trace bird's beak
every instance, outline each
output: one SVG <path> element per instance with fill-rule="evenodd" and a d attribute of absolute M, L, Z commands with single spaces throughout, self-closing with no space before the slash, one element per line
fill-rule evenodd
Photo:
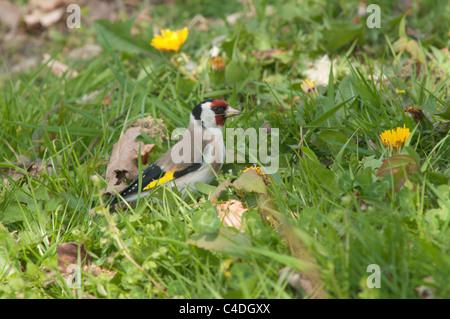
<path fill-rule="evenodd" d="M 225 112 L 225 115 L 227 118 L 242 114 L 243 112 L 233 108 L 230 106 L 228 106 Z"/>

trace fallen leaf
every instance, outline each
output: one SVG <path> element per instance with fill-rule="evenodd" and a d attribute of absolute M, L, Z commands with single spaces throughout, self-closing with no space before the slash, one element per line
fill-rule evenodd
<path fill-rule="evenodd" d="M 280 49 L 268 49 L 266 50 L 256 50 L 252 51 L 252 53 L 257 59 L 262 60 L 266 60 L 270 59 L 274 57 L 274 55 L 283 53 L 284 52 Z"/>
<path fill-rule="evenodd" d="M 78 72 L 70 68 L 65 64 L 55 59 L 51 60 L 51 56 L 49 54 L 45 53 L 43 56 L 42 64 L 47 64 L 48 62 L 47 67 L 51 68 L 52 73 L 57 77 L 61 77 L 65 74 L 72 77 L 76 77 L 78 74 Z"/>
<path fill-rule="evenodd" d="M 102 47 L 96 44 L 87 44 L 83 46 L 75 49 L 74 49 L 68 53 L 68 58 L 71 59 L 85 59 L 92 56 L 96 56 L 100 54 L 102 51 Z"/>
<path fill-rule="evenodd" d="M 291 269 L 287 269 L 293 277 L 289 278 L 293 287 L 297 289 L 301 287 L 310 299 L 327 299 L 327 294 L 319 270 L 311 251 L 306 244 L 310 239 L 307 234 L 304 233 L 293 227 L 286 224 L 280 224 L 280 227 L 283 239 L 288 249 L 294 257 L 298 260 L 299 268 L 303 272 L 294 273 Z M 298 295 L 302 295 L 300 290 Z"/>
<path fill-rule="evenodd" d="M 210 27 L 209 26 L 210 23 L 209 22 L 203 15 L 199 14 L 198 14 L 189 22 L 188 29 L 192 29 L 195 25 L 195 29 L 199 31 L 203 31 L 204 32 L 209 31 Z"/>
<path fill-rule="evenodd" d="M 30 0 L 29 3 L 30 6 L 36 8 L 42 9 L 44 11 L 50 11 L 58 7 L 59 6 L 64 4 L 64 1 L 62 0 Z"/>
<path fill-rule="evenodd" d="M 19 24 L 21 15 L 20 7 L 16 4 L 6 0 L 0 0 L 0 24 L 4 24 L 13 32 L 16 30 Z"/>
<path fill-rule="evenodd" d="M 315 287 L 311 279 L 306 276 L 300 272 L 295 272 L 290 268 L 286 266 L 279 270 L 278 275 L 281 278 L 285 278 L 291 287 L 297 292 L 298 298 L 302 298 L 313 295 Z M 318 299 L 323 299 L 322 297 Z"/>
<path fill-rule="evenodd" d="M 241 230 L 242 217 L 243 213 L 247 211 L 247 210 L 240 201 L 232 199 L 225 203 L 219 204 L 213 204 L 216 206 L 218 213 L 218 218 L 222 221 L 223 225 L 229 226 Z"/>
<path fill-rule="evenodd" d="M 25 6 L 25 13 L 23 18 L 26 26 L 29 30 L 39 25 L 46 28 L 52 25 L 61 20 L 65 12 L 64 1 L 62 0 L 32 0 Z"/>
<path fill-rule="evenodd" d="M 434 290 L 432 287 L 434 283 L 434 281 L 432 277 L 425 277 L 423 280 L 426 284 L 418 286 L 415 289 L 421 299 L 433 299 L 434 297 Z"/>
<path fill-rule="evenodd" d="M 324 55 L 313 62 L 309 64 L 309 68 L 303 72 L 313 83 L 314 81 L 316 86 L 326 86 L 328 85 L 330 69 L 331 69 L 331 62 L 328 55 Z M 335 72 L 333 67 L 333 74 L 335 77 Z"/>
<path fill-rule="evenodd" d="M 245 15 L 243 12 L 236 12 L 226 17 L 227 22 L 231 25 L 235 25 L 237 21 L 242 19 Z"/>
<path fill-rule="evenodd" d="M 117 272 L 111 270 L 102 268 L 99 266 L 92 263 L 92 259 L 87 253 L 85 246 L 82 244 L 80 245 L 76 243 L 72 242 L 67 242 L 57 246 L 56 250 L 57 254 L 58 264 L 59 270 L 64 279 L 68 285 L 74 284 L 73 283 L 74 276 L 77 269 L 86 273 L 88 273 L 96 277 L 101 274 L 105 274 L 113 277 Z M 44 284 L 46 285 L 52 284 L 55 281 L 51 280 L 47 282 Z M 91 295 L 87 295 L 87 297 L 96 298 Z M 76 267 L 71 267 L 71 265 L 76 265 Z M 78 264 L 80 259 L 81 265 Z M 82 266 L 79 268 L 77 267 Z"/>
<path fill-rule="evenodd" d="M 73 264 L 78 265 L 78 255 L 82 264 L 87 264 L 91 262 L 91 258 L 87 254 L 86 250 L 83 244 L 81 245 L 71 242 L 67 242 L 57 246 L 56 249 L 58 261 L 58 266 L 61 273 L 65 275 L 67 274 L 71 274 L 76 270 L 72 269 L 72 270 L 68 269 L 68 266 Z"/>
<path fill-rule="evenodd" d="M 140 32 L 139 25 L 140 25 L 142 21 L 151 21 L 150 14 L 150 9 L 148 8 L 144 8 L 144 9 L 138 12 L 136 19 L 130 32 L 132 36 L 139 34 Z"/>
<path fill-rule="evenodd" d="M 28 29 L 30 29 L 34 27 L 40 23 L 40 20 L 43 14 L 44 13 L 40 10 L 35 10 L 30 13 L 25 15 L 23 19 Z"/>
<path fill-rule="evenodd" d="M 167 138 L 167 129 L 160 119 L 155 120 L 150 115 L 149 117 L 135 121 L 125 132 L 119 140 L 113 147 L 112 152 L 106 173 L 106 181 L 108 182 L 109 186 L 106 191 L 108 193 L 114 193 L 114 190 L 119 191 L 126 187 L 125 179 L 133 179 L 137 176 L 139 171 L 137 165 L 139 157 L 139 148 L 141 151 L 140 156 L 143 165 L 149 164 L 149 153 L 154 149 L 154 144 L 145 144 L 140 141 L 136 141 L 136 139 L 143 131 L 151 137 L 158 136 Z"/>
<path fill-rule="evenodd" d="M 421 109 L 413 107 L 408 107 L 404 109 L 404 112 L 406 112 L 412 115 L 412 116 L 415 120 L 417 124 L 418 123 L 424 118 L 424 113 Z"/>
<path fill-rule="evenodd" d="M 42 15 L 40 19 L 40 24 L 45 27 L 48 27 L 54 24 L 60 20 L 63 16 L 65 12 L 66 11 L 62 8 L 60 8 L 49 12 Z"/>
<path fill-rule="evenodd" d="M 154 144 L 145 144 L 142 142 L 136 140 L 143 130 L 141 127 L 132 127 L 127 130 L 113 147 L 112 152 L 106 173 L 106 180 L 110 186 L 108 188 L 106 192 L 113 194 L 114 190 L 119 191 L 126 187 L 125 179 L 134 179 L 138 174 L 138 166 L 136 165 L 139 157 L 139 148 L 143 164 L 149 164 L 143 159 L 148 159 L 148 153 L 152 151 Z"/>
<path fill-rule="evenodd" d="M 102 90 L 96 90 L 89 93 L 84 94 L 81 98 L 76 100 L 76 103 L 79 104 L 84 104 L 91 103 L 99 94 L 103 92 Z"/>
<path fill-rule="evenodd" d="M 53 172 L 53 165 L 49 162 L 43 162 L 43 160 L 38 158 L 33 162 L 27 157 L 23 155 L 18 155 L 8 142 L 5 141 L 5 143 L 13 153 L 16 156 L 17 162 L 5 163 L 1 163 L 0 172 L 0 177 L 1 175 L 5 176 L 3 180 L 5 184 L 9 185 L 9 178 L 17 181 L 26 175 L 30 175 L 31 177 L 36 178 L 46 167 L 49 177 Z"/>
<path fill-rule="evenodd" d="M 4 176 L 4 182 L 8 184 L 8 179 L 5 177 L 7 176 L 16 181 L 18 180 L 27 174 L 28 170 L 28 169 L 32 164 L 32 163 L 29 158 L 26 157 L 26 156 L 22 156 L 18 158 L 18 162 L 10 163 L 2 163 L 3 168 L 2 166 L 0 169 L 0 174 Z"/>

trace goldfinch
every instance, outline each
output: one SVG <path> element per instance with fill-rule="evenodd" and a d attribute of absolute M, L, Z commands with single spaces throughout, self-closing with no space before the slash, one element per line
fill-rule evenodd
<path fill-rule="evenodd" d="M 195 106 L 191 113 L 189 126 L 179 141 L 158 159 L 147 167 L 142 173 L 142 182 L 140 192 L 140 198 L 150 195 L 154 188 L 163 184 L 171 186 L 176 186 L 179 191 L 189 187 L 195 191 L 195 182 L 211 183 L 221 168 L 224 161 L 225 151 L 222 130 L 227 118 L 244 113 L 233 108 L 224 101 L 213 99 L 208 99 Z M 138 177 L 115 197 L 109 201 L 108 205 L 115 205 L 122 199 L 129 201 L 137 201 L 139 190 L 139 177 Z"/>

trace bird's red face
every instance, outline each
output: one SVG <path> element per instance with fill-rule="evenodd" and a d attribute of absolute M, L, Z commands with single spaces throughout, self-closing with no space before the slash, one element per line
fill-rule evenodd
<path fill-rule="evenodd" d="M 224 126 L 226 119 L 225 113 L 228 106 L 228 105 L 225 101 L 219 100 L 215 100 L 211 103 L 210 107 L 211 109 L 215 114 L 215 121 L 217 126 Z"/>
<path fill-rule="evenodd" d="M 237 115 L 242 114 L 242 112 L 231 107 L 224 100 L 218 100 L 213 99 L 209 100 L 206 100 L 195 107 L 192 114 L 196 120 L 201 120 L 202 124 L 205 128 L 216 127 L 223 127 L 225 123 L 227 118 Z"/>

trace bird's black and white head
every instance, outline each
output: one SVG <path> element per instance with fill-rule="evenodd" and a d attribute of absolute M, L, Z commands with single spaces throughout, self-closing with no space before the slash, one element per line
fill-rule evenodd
<path fill-rule="evenodd" d="M 223 127 L 227 118 L 244 113 L 233 108 L 224 101 L 222 100 L 208 99 L 195 106 L 191 114 L 191 121 L 198 120 L 196 121 L 201 121 L 203 127 L 207 129 L 210 128 L 219 128 Z"/>

